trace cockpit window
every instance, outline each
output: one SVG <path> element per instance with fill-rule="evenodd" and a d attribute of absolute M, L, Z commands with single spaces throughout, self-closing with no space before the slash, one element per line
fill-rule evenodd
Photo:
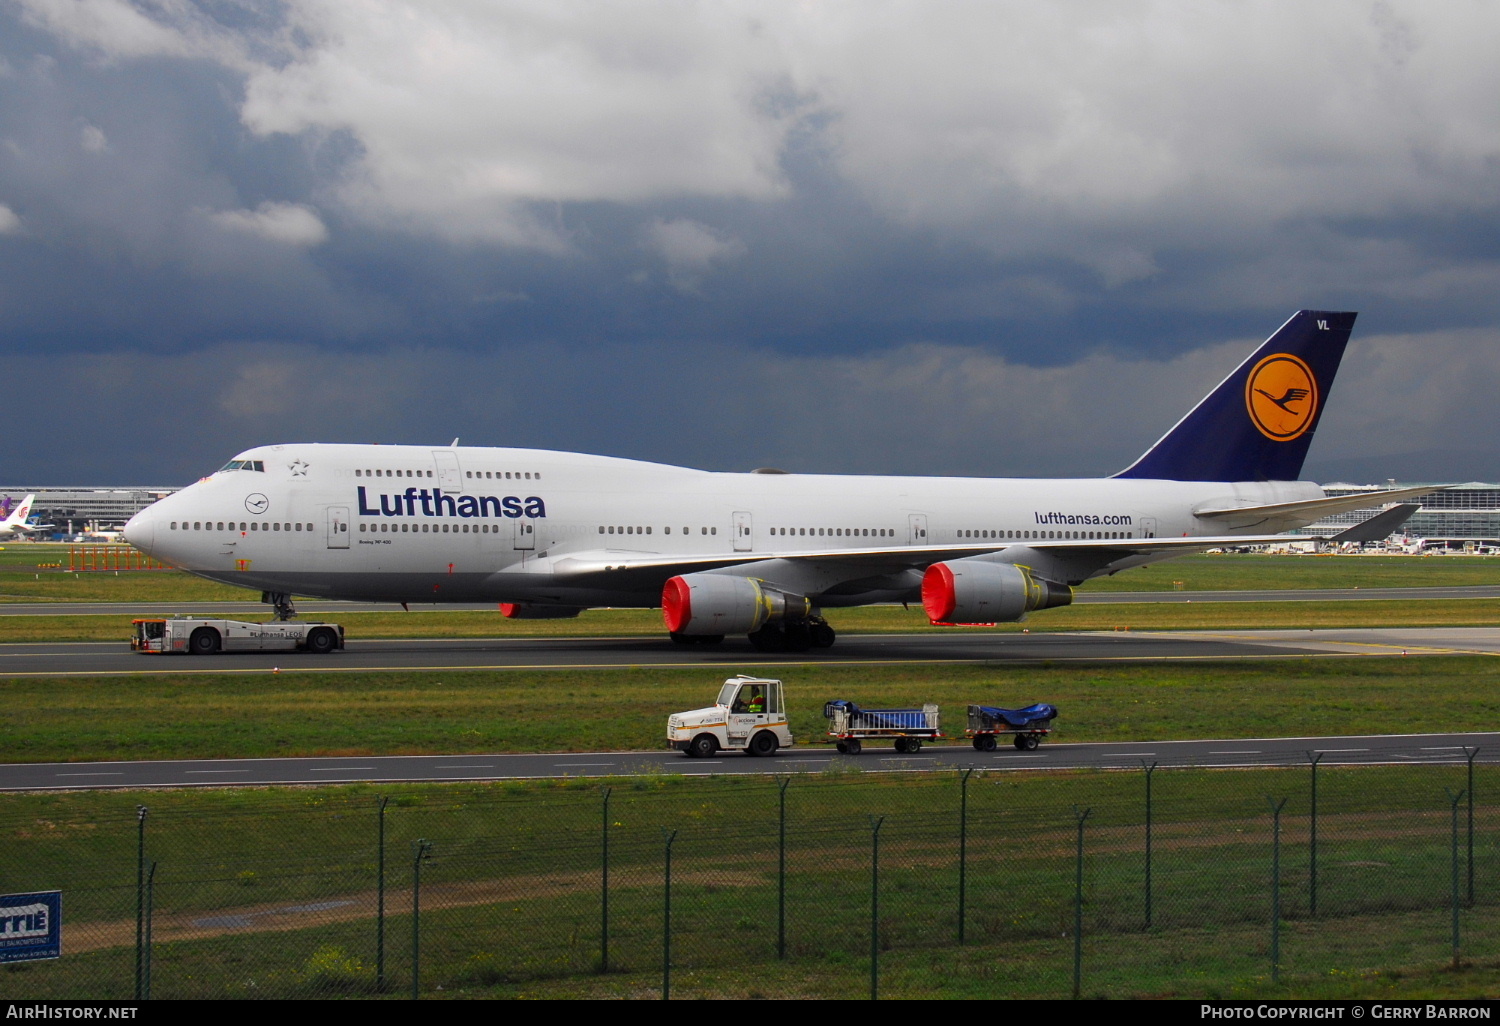
<path fill-rule="evenodd" d="M 231 460 L 225 466 L 221 468 L 220 472 L 242 470 L 264 472 L 264 465 L 263 461 L 257 460 Z"/>

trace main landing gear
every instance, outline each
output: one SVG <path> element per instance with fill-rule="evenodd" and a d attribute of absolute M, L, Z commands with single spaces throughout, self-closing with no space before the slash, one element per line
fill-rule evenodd
<path fill-rule="evenodd" d="M 834 644 L 836 637 L 834 629 L 820 617 L 814 617 L 804 620 L 795 620 L 769 623 L 748 635 L 748 639 L 755 648 L 762 652 L 804 652 L 814 648 L 828 648 Z"/>
<path fill-rule="evenodd" d="M 804 619 L 772 622 L 746 636 L 758 651 L 770 653 L 783 652 L 804 652 L 811 649 L 832 647 L 836 639 L 835 631 L 821 616 L 815 616 Z M 680 645 L 707 646 L 720 645 L 724 640 L 724 634 L 700 635 L 673 632 L 669 635 L 673 642 Z"/>

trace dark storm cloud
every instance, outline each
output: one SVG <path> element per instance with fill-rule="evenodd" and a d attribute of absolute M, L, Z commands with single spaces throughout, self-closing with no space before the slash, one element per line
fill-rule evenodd
<path fill-rule="evenodd" d="M 560 5 L 552 2 L 178 3 L 173 0 L 13 0 L 0 8 L 0 345 L 13 375 L 62 386 L 29 390 L 6 410 L 47 426 L 58 445 L 7 459 L 10 480 L 137 480 L 130 455 L 182 438 L 146 477 L 188 479 L 249 444 L 292 439 L 464 441 L 577 449 L 728 468 L 775 464 L 793 470 L 1105 474 L 1127 463 L 1298 306 L 1361 309 L 1362 319 L 1313 456 L 1332 468 L 1374 454 L 1463 449 L 1462 435 L 1491 419 L 1484 385 L 1496 379 L 1500 120 L 1493 103 L 1499 76 L 1483 47 L 1491 11 L 1345 2 L 1316 7 L 961 3 Z"/>

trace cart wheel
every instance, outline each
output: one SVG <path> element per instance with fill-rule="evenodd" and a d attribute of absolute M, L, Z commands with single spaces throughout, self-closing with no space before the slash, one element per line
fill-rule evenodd
<path fill-rule="evenodd" d="M 971 743 L 975 751 L 985 751 L 984 738 L 980 736 L 973 736 Z"/>
<path fill-rule="evenodd" d="M 907 739 L 907 754 L 914 754 L 920 751 L 922 743 L 920 739 L 916 738 Z"/>
<path fill-rule="evenodd" d="M 1013 739 L 1013 745 L 1018 750 L 1026 750 L 1026 739 L 1025 735 L 1017 734 Z"/>
<path fill-rule="evenodd" d="M 862 744 L 860 740 L 856 738 L 852 738 L 847 741 L 847 753 L 851 755 L 859 755 L 862 749 Z"/>
<path fill-rule="evenodd" d="M 908 751 L 908 743 L 906 738 L 897 738 L 894 742 L 894 747 L 897 752 L 903 754 Z"/>
<path fill-rule="evenodd" d="M 837 751 L 842 754 L 847 753 L 848 749 L 847 743 L 844 741 L 838 741 L 835 746 Z"/>
<path fill-rule="evenodd" d="M 1035 735 L 1027 735 L 1019 739 L 1022 742 L 1017 746 L 1029 752 L 1035 750 L 1039 747 L 1040 739 Z"/>
<path fill-rule="evenodd" d="M 994 734 L 984 734 L 975 738 L 974 742 L 976 749 L 985 752 L 991 752 L 995 751 L 997 744 L 996 738 Z"/>

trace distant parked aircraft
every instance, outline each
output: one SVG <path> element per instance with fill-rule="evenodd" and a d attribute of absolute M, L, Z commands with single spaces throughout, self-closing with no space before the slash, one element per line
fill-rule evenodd
<path fill-rule="evenodd" d="M 0 535 L 21 536 L 28 534 L 52 529 L 55 525 L 47 524 L 32 524 L 27 522 L 35 495 L 28 493 L 14 510 L 10 512 L 0 524 Z"/>

